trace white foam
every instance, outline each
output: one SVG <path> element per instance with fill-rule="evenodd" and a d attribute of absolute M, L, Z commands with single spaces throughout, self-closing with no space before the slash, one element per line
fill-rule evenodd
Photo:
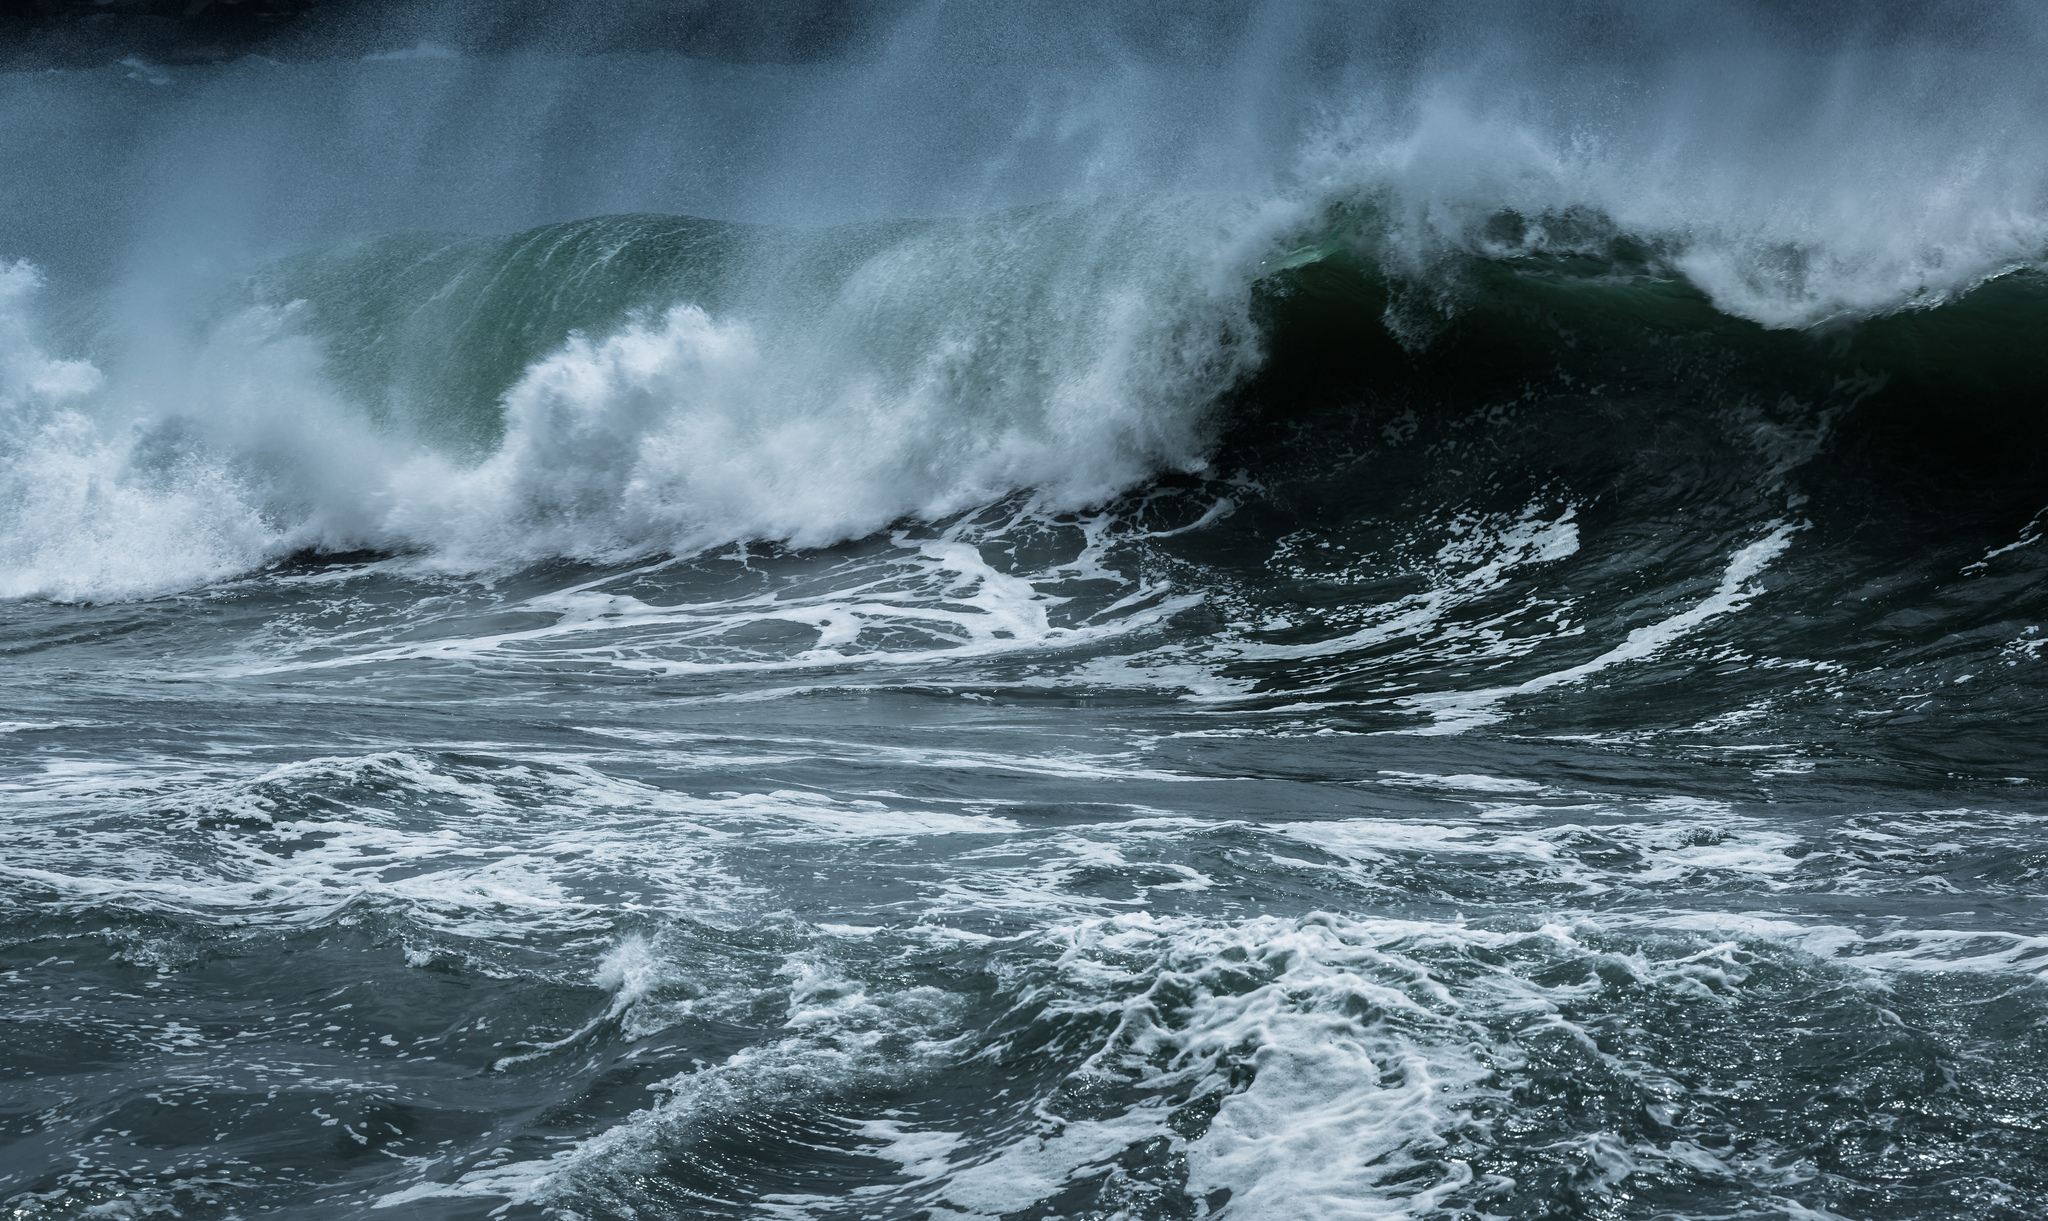
<path fill-rule="evenodd" d="M 2015 26 L 2013 40 L 1965 49 L 1911 37 L 1883 47 L 1841 30 L 1814 53 L 1724 6 L 1702 5 L 1634 27 L 1657 41 L 1635 47 L 1634 62 L 1566 72 L 1547 57 L 1569 58 L 1547 32 L 1506 18 L 1463 63 L 1420 80 L 1406 99 L 1375 95 L 1343 114 L 1305 164 L 1334 195 L 1374 199 L 1392 224 L 1374 251 L 1418 276 L 1419 313 L 1455 308 L 1458 288 L 1441 280 L 1442 255 L 1451 249 L 1501 254 L 1602 248 L 1615 229 L 1666 252 L 1665 271 L 1697 284 L 1723 311 L 1779 328 L 1940 303 L 2014 267 L 2039 266 L 2048 251 L 2041 134 L 2038 93 L 1984 64 L 1985 55 L 2035 55 L 2041 31 Z M 1488 224 L 1505 211 L 1529 222 L 1510 238 Z"/>
<path fill-rule="evenodd" d="M 375 529 L 377 472 L 389 468 L 395 448 L 323 385 L 318 350 L 286 332 L 290 311 L 255 309 L 231 319 L 197 347 L 167 347 L 154 336 L 137 337 L 149 360 L 108 373 L 87 362 L 52 359 L 34 341 L 30 303 L 40 281 L 34 269 L 17 263 L 0 274 L 0 597 L 43 596 L 77 600 L 119 598 L 183 588 L 241 573 L 279 554 L 311 546 L 393 542 Z"/>
<path fill-rule="evenodd" d="M 374 1207 L 393 1208 L 436 1197 L 502 1198 L 512 1203 L 571 1205 L 579 1198 L 631 1202 L 633 1176 L 685 1143 L 700 1125 L 781 1102 L 830 1099 L 839 1091 L 895 1089 L 943 1064 L 962 999 L 925 986 L 878 994 L 801 951 L 789 958 L 781 974 L 789 981 L 787 1014 L 781 1037 L 741 1050 L 720 1063 L 678 1075 L 653 1088 L 664 1096 L 659 1102 L 598 1135 L 545 1158 L 472 1169 L 450 1182 L 422 1182 L 377 1198 Z M 943 1162 L 948 1142 L 944 1135 L 907 1134 L 884 1121 L 846 1125 L 874 1142 L 874 1153 L 902 1163 Z"/>
<path fill-rule="evenodd" d="M 986 556 L 1047 523 L 1046 506 L 1036 499 L 1013 507 L 995 523 L 956 521 L 932 538 L 893 531 L 886 546 L 820 566 L 795 585 L 754 578 L 744 548 L 698 563 L 684 576 L 721 592 L 728 582 L 705 579 L 708 570 L 731 564 L 742 593 L 662 604 L 630 595 L 640 578 L 680 565 L 658 562 L 514 601 L 500 601 L 476 583 L 477 597 L 493 622 L 508 614 L 532 627 L 478 629 L 476 604 L 456 601 L 445 614 L 410 615 L 332 633 L 299 633 L 271 642 L 249 642 L 235 659 L 207 666 L 205 673 L 260 674 L 340 669 L 418 660 L 488 666 L 594 666 L 658 675 L 725 674 L 860 669 L 869 685 L 884 671 L 983 657 L 1071 650 L 1146 634 L 1201 600 L 1201 594 L 1176 594 L 1166 582 L 1118 572 L 1108 558 L 1122 538 L 1109 535 L 1107 513 L 1060 521 L 1070 546 L 1043 567 L 1018 573 L 999 567 Z M 354 569 L 352 577 L 402 570 L 418 580 L 420 565 L 391 563 Z M 1109 589 L 1083 602 L 1055 591 L 1081 581 Z M 1098 666 L 1072 682 L 1101 682 L 1114 671 Z M 1141 677 L 1121 673 L 1112 680 L 1130 686 Z M 762 641 L 762 628 L 776 628 L 776 641 Z M 1007 685 L 1043 684 L 1036 675 Z"/>
<path fill-rule="evenodd" d="M 46 357 L 31 335 L 29 301 L 42 282 L 32 266 L 0 264 L 0 598 L 45 593 L 76 599 L 107 589 L 110 574 L 140 568 L 146 583 L 186 584 L 225 575 L 247 564 L 246 538 L 260 527 L 219 471 L 196 469 L 170 494 L 159 494 L 126 478 L 125 446 L 100 432 L 81 409 L 105 381 L 90 363 Z"/>
<path fill-rule="evenodd" d="M 143 845 L 115 830 L 25 847 L 0 873 L 53 891 L 57 905 L 121 904 L 242 926 L 257 921 L 284 928 L 326 922 L 361 904 L 398 906 L 420 926 L 461 937 L 522 939 L 543 928 L 602 930 L 619 895 L 608 889 L 602 904 L 584 890 L 594 877 L 613 889 L 621 878 L 643 888 L 642 902 L 708 914 L 748 900 L 750 888 L 727 876 L 706 848 L 729 833 L 691 816 L 722 806 L 618 779 L 566 762 L 546 771 L 454 769 L 409 751 L 315 760 L 254 772 L 222 766 L 221 777 L 195 785 L 193 774 L 148 776 L 118 769 L 70 785 L 116 810 L 139 807 L 172 816 L 168 837 Z M 602 827 L 517 814 L 596 810 L 611 813 Z M 65 786 L 39 784 L 12 797 L 16 805 L 64 800 Z M 437 810 L 431 821 L 407 818 L 402 811 L 425 802 Z M 748 811 L 736 823 L 746 825 L 760 816 Z"/>
<path fill-rule="evenodd" d="M 1455 734 L 1502 719 L 1499 706 L 1510 698 L 1576 682 L 1613 666 L 1654 656 L 1711 619 L 1743 609 L 1759 591 L 1751 583 L 1788 545 L 1796 526 L 1773 522 L 1769 534 L 1738 549 L 1732 556 L 1714 593 L 1691 607 L 1649 625 L 1632 630 L 1623 642 L 1587 661 L 1510 686 L 1473 691 L 1455 691 L 1400 697 L 1398 704 L 1428 713 L 1433 721 L 1426 728 L 1389 731 L 1416 734 Z"/>
<path fill-rule="evenodd" d="M 1382 770 L 1377 775 L 1387 778 L 1379 783 L 1460 791 L 1527 793 L 1541 790 L 1544 786 L 1537 782 L 1524 779 L 1471 774 L 1443 775 Z"/>
<path fill-rule="evenodd" d="M 600 962 L 593 974 L 592 982 L 613 995 L 606 1009 L 579 1028 L 560 1038 L 543 1043 L 526 1051 L 498 1058 L 491 1065 L 492 1071 L 501 1071 L 512 1066 L 542 1058 L 579 1045 L 609 1024 L 620 1021 L 651 993 L 669 979 L 670 974 L 665 963 L 651 951 L 645 936 L 629 936 L 620 940 Z M 627 1031 L 631 1038 L 661 1028 L 662 1022 Z"/>
<path fill-rule="evenodd" d="M 1481 656 L 1510 656 L 1531 646 L 1480 627 L 1445 629 L 1449 612 L 1495 591 L 1522 568 L 1566 559 L 1579 550 L 1579 533 L 1572 507 L 1546 519 L 1540 505 L 1530 504 L 1518 516 L 1464 517 L 1450 523 L 1449 537 L 1437 551 L 1429 589 L 1385 603 L 1350 608 L 1367 623 L 1350 632 L 1299 645 L 1245 644 L 1232 646 L 1226 655 L 1253 660 L 1305 660 L 1341 654 L 1400 638 L 1435 633 L 1438 646 L 1467 637 L 1475 639 Z"/>

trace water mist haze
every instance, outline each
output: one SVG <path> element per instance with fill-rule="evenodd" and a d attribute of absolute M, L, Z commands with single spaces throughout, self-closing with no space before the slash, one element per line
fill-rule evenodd
<path fill-rule="evenodd" d="M 2048 1201 L 2042 911 L 2042 342 L 2048 339 L 2048 21 L 2031 5 L 1500 4 L 353 4 L 49 5 L 12 21 L 0 84 L 0 790 L 11 844 L 0 856 L 0 1204 L 13 1216 L 1335 1218 L 1363 1216 L 2021 1218 Z"/>

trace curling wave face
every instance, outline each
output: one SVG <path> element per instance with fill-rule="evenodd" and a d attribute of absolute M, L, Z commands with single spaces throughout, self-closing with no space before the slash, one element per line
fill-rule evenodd
<path fill-rule="evenodd" d="M 1624 384 L 1708 396 L 1797 393 L 1819 421 L 1875 390 L 1933 411 L 1974 389 L 2001 410 L 2033 373 L 2022 346 L 2048 326 L 2048 298 L 2031 270 L 2011 271 L 1943 306 L 1896 296 L 1883 317 L 1788 333 L 1725 312 L 1681 271 L 1686 259 L 1601 226 L 1496 212 L 1484 228 L 1514 248 L 1440 258 L 1427 279 L 1403 271 L 1385 210 L 1350 202 L 1286 226 L 1247 214 L 1255 235 L 1190 252 L 1188 207 L 1141 203 L 1034 209 L 965 222 L 870 225 L 806 235 L 665 216 L 604 217 L 491 240 L 397 236 L 301 256 L 258 273 L 247 305 L 224 304 L 196 349 L 142 369 L 50 357 L 31 336 L 37 270 L 21 263 L 6 271 L 10 483 L 6 593 L 78 599 L 166 592 L 306 551 L 424 551 L 449 568 L 476 570 L 550 557 L 614 559 L 756 541 L 818 548 L 909 519 L 935 520 L 1027 491 L 1056 511 L 1093 507 L 1163 474 L 1206 472 L 1241 417 L 1399 393 L 1483 343 L 1490 371 L 1461 371 L 1468 393 L 1522 379 L 1616 376 Z M 1676 342 L 1693 368 L 1649 368 Z M 1567 334 L 1561 357 L 1538 317 Z M 1548 228 L 1579 229 L 1571 246 L 1552 240 Z"/>
<path fill-rule="evenodd" d="M 10 593 L 83 597 L 151 593 L 304 550 L 432 550 L 450 565 L 492 566 L 553 556 L 620 557 L 758 539 L 812 547 L 864 536 L 906 517 L 938 518 L 1028 488 L 1067 508 L 1098 502 L 1160 470 L 1201 465 L 1212 401 L 1254 358 L 1246 299 L 1169 239 L 1178 235 L 1135 208 L 1004 216 L 989 224 L 872 227 L 786 241 L 805 247 L 779 268 L 775 233 L 676 218 L 608 217 L 501 239 L 387 239 L 297 259 L 256 278 L 262 302 L 234 309 L 171 379 L 160 366 L 128 378 L 46 358 L 17 334 L 21 439 L 9 464 L 23 483 L 75 485 L 65 503 L 21 505 Z M 125 575 L 60 548 L 136 551 L 135 522 L 176 512 L 195 484 L 229 492 L 189 545 Z M 108 482 L 164 509 L 98 508 L 77 484 Z M 34 272 L 17 266 L 10 282 L 18 304 Z"/>

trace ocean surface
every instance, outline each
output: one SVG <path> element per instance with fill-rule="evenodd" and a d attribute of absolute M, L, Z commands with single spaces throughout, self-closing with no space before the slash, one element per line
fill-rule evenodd
<path fill-rule="evenodd" d="M 2048 26 L 2034 7 L 1585 4 L 1492 5 L 913 6 L 848 54 L 780 65 L 463 43 L 462 9 L 317 59 L 0 74 L 0 1217 L 599 1219 L 2013 1219 L 2048 1208 L 2048 87 Z"/>

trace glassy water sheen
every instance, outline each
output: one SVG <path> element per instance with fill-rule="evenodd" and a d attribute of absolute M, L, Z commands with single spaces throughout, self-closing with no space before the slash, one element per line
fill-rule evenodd
<path fill-rule="evenodd" d="M 2048 348 L 2048 30 L 2035 7 L 1813 6 L 1795 12 L 1721 4 L 900 7 L 840 52 L 793 66 L 460 41 L 489 9 L 432 8 L 308 61 L 15 73 L 0 86 L 0 656 L 0 1212 L 11 1218 L 1738 1218 L 2026 1218 L 2048 1206 L 2048 567 L 2043 360 Z"/>

